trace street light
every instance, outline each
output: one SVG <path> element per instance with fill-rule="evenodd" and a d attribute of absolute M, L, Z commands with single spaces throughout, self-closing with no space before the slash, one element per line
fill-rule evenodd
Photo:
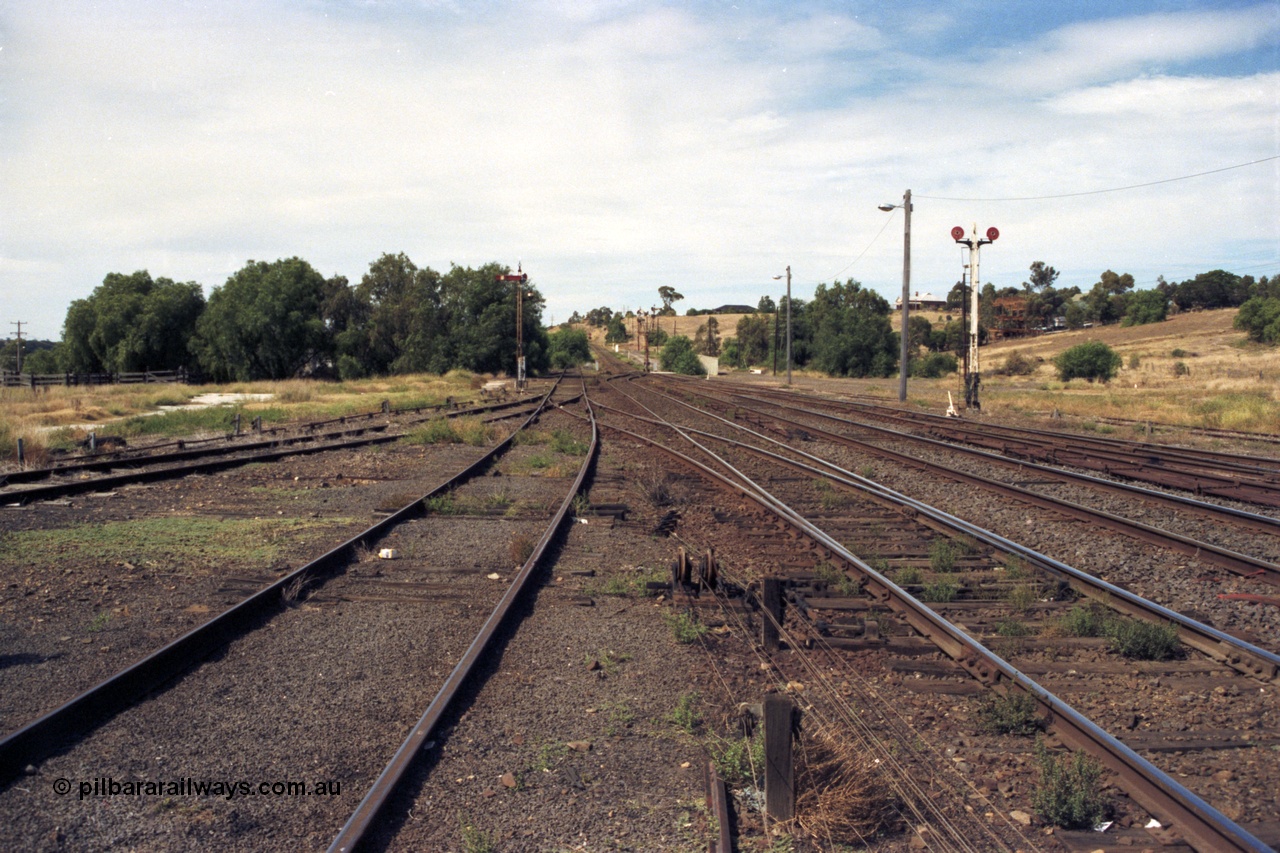
<path fill-rule="evenodd" d="M 785 274 L 787 285 L 786 300 L 787 298 L 787 325 L 786 348 L 787 381 L 787 385 L 790 386 L 792 382 L 792 329 L 791 306 L 791 269 L 788 264 Z M 778 275 L 774 275 L 773 280 L 779 280 L 784 276 Z"/>
<path fill-rule="evenodd" d="M 888 212 L 900 207 L 904 212 L 904 246 L 903 279 L 901 305 L 901 338 L 899 400 L 905 403 L 907 394 L 907 380 L 909 351 L 908 340 L 908 325 L 910 290 L 910 261 L 911 215 L 912 209 L 911 192 L 909 189 L 905 191 L 902 204 L 883 203 L 878 206 L 880 210 Z"/>

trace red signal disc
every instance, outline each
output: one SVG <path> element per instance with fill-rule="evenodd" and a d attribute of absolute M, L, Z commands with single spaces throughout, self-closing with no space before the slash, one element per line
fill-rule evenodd
<path fill-rule="evenodd" d="M 959 226 L 956 226 L 951 229 L 951 235 L 954 240 L 958 241 L 963 238 L 965 233 L 963 227 Z"/>
<path fill-rule="evenodd" d="M 999 235 L 998 229 L 994 227 L 991 227 L 987 230 L 986 235 L 989 240 L 993 242 L 998 239 Z"/>

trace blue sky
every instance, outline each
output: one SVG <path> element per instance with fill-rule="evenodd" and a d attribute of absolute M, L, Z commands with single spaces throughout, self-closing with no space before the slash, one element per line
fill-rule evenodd
<path fill-rule="evenodd" d="M 1141 286 L 1219 268 L 1256 276 L 1280 274 L 1280 159 L 1280 108 L 1280 2 L 702 2 L 215 2 L 53 3 L 8 0 L 0 14 L 0 331 L 57 339 L 70 301 L 89 295 L 107 273 L 140 270 L 213 289 L 247 261 L 303 256 L 325 275 L 344 274 L 355 284 L 382 252 L 405 252 L 421 267 L 522 261 L 557 320 L 601 304 L 621 309 L 653 305 L 663 284 L 686 295 L 679 309 L 756 301 L 790 263 L 797 297 L 807 298 L 817 283 L 852 277 L 893 299 L 901 289 L 902 218 L 876 209 L 913 190 L 913 290 L 943 292 L 959 278 L 963 256 L 947 234 L 954 225 L 1000 228 L 1000 240 L 983 250 L 981 278 L 1001 286 L 1021 284 L 1036 259 L 1058 268 L 1060 285 L 1091 286 L 1106 268 L 1133 274 Z M 1125 191 L 1049 198 L 1163 181 L 1257 161 L 1254 165 Z"/>

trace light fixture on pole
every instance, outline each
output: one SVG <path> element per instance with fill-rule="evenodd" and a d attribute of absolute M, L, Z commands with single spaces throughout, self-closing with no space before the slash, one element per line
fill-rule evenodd
<path fill-rule="evenodd" d="M 785 275 L 787 283 L 786 298 L 787 302 L 786 349 L 787 385 L 790 386 L 792 382 L 792 325 L 791 302 L 791 267 L 787 265 Z M 776 275 L 772 279 L 779 280 L 784 276 Z"/>
<path fill-rule="evenodd" d="M 900 207 L 904 213 L 904 251 L 901 308 L 901 338 L 900 361 L 899 401 L 905 402 L 907 395 L 907 381 L 909 354 L 908 333 L 909 302 L 910 296 L 911 224 L 912 203 L 911 199 L 911 191 L 907 188 L 901 204 L 882 203 L 877 209 L 888 212 Z"/>

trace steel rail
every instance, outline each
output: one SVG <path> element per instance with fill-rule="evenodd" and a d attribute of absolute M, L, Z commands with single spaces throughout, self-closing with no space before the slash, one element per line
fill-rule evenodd
<path fill-rule="evenodd" d="M 437 694 L 328 849 L 332 853 L 342 853 L 359 849 L 422 751 L 423 746 L 454 701 L 480 659 L 493 645 L 495 637 L 506 621 L 513 606 L 525 596 L 534 572 L 539 566 L 548 547 L 559 531 L 596 458 L 599 447 L 599 433 L 590 399 L 586 399 L 592 430 L 592 437 L 587 455 L 569 492 L 530 556 L 513 579 L 511 584 Z"/>
<path fill-rule="evenodd" d="M 165 454 L 162 460 L 190 458 L 201 460 L 171 466 L 136 470 L 82 480 L 72 480 L 17 489 L 0 490 L 0 505 L 24 505 L 33 501 L 46 500 L 94 491 L 107 490 L 125 485 L 174 479 L 192 474 L 219 471 L 254 463 L 277 461 L 284 458 L 390 443 L 405 437 L 405 432 L 385 433 L 387 426 L 361 428 L 356 433 L 381 432 L 375 436 L 293 446 L 313 438 L 322 439 L 349 434 L 350 430 L 317 437 L 298 437 L 292 441 L 271 441 L 233 447 Z M 132 459 L 104 465 L 105 468 L 120 468 L 130 464 L 153 464 L 157 459 Z M 458 417 L 481 410 L 445 414 L 446 418 Z M 511 415 L 494 416 L 489 420 L 502 420 Z M 253 452 L 259 446 L 272 449 Z M 65 469 L 42 469 L 62 473 Z M 531 405 L 527 400 L 520 405 Z"/>
<path fill-rule="evenodd" d="M 344 567 L 358 547 L 372 542 L 402 521 L 421 514 L 424 502 L 476 474 L 509 448 L 518 429 L 476 461 L 423 496 L 341 544 L 53 710 L 0 739 L 0 787 L 9 784 L 27 765 L 39 762 L 70 740 L 80 739 L 152 691 L 182 675 L 200 661 L 237 638 L 263 624 L 282 607 L 284 590 L 292 585 L 320 584 Z M 545 408 L 555 388 L 554 384 L 520 429 L 535 421 Z"/>
<path fill-rule="evenodd" d="M 740 483 L 681 453 L 636 433 L 606 423 L 602 425 L 664 451 L 758 503 L 862 573 L 872 594 L 900 613 L 919 632 L 981 682 L 993 687 L 998 684 L 1030 694 L 1047 714 L 1049 723 L 1066 745 L 1089 752 L 1127 783 L 1126 790 L 1132 798 L 1202 852 L 1217 853 L 1224 851 L 1253 851 L 1263 853 L 1272 849 L 1065 702 L 1008 663 L 853 554 L 847 548 L 674 425 L 666 424 L 705 454 L 733 472 Z"/>
<path fill-rule="evenodd" d="M 857 429 L 865 429 L 897 439 L 924 444 L 946 452 L 955 452 L 1014 469 L 1041 474 L 1065 482 L 1084 485 L 1220 519 L 1263 533 L 1280 536 L 1280 520 L 1269 516 L 1125 483 L 1118 482 L 1023 460 L 1013 459 L 978 449 L 952 444 L 928 437 L 905 433 L 885 427 L 851 422 L 839 416 L 806 408 L 791 407 L 790 411 L 828 420 Z M 928 461 L 848 436 L 829 432 L 778 414 L 758 412 L 802 430 L 819 433 L 868 452 L 938 471 L 960 473 Z M 731 405 L 736 405 L 703 391 L 692 391 L 697 395 Z M 737 393 L 730 393 L 728 397 L 756 400 Z M 991 481 L 1001 487 L 1006 485 Z M 1024 490 L 1029 495 L 1038 494 Z"/>
<path fill-rule="evenodd" d="M 1241 575 L 1280 585 L 1280 565 L 1171 531 L 1111 513 L 962 471 L 805 424 L 774 414 L 758 412 L 766 417 L 791 425 L 834 442 L 844 444 L 904 464 L 911 465 L 953 480 L 978 486 L 1043 509 L 1092 523 L 1098 523 L 1117 532 L 1160 547 L 1165 547 L 1196 558 L 1201 558 Z M 733 423 L 710 412 L 670 398 L 700 414 Z M 1268 518 L 1267 532 L 1280 535 L 1280 522 Z"/>
<path fill-rule="evenodd" d="M 1202 469 L 1213 464 L 1202 459 L 1182 463 L 1184 467 L 1165 465 L 1154 450 L 1143 454 L 1138 458 L 1097 439 L 1030 429 L 1017 431 L 1013 428 L 986 424 L 979 428 L 924 412 L 909 418 L 897 410 L 864 403 L 842 404 L 870 412 L 871 416 L 909 425 L 932 435 L 999 450 L 1005 454 L 1101 471 L 1107 474 L 1193 492 L 1274 507 L 1280 505 L 1280 491 L 1274 479 L 1276 471 L 1267 471 L 1272 480 L 1209 472 Z M 1250 474 L 1260 471 L 1255 460 L 1233 465 L 1246 465 Z M 1060 443 L 1049 445 L 1027 436 L 1038 434 Z M 1165 449 L 1162 454 L 1171 459 L 1176 458 L 1176 453 Z M 1202 470 L 1187 470 L 1193 464 Z"/>
<path fill-rule="evenodd" d="M 825 471 L 755 446 L 687 426 L 681 429 L 743 449 L 816 476 L 830 478 L 863 492 L 871 494 L 897 507 L 910 509 L 960 534 L 971 537 L 998 551 L 1019 557 L 1088 596 L 1128 615 L 1151 621 L 1163 621 L 1175 624 L 1184 643 L 1248 676 L 1270 683 L 1280 680 L 1280 656 L 1140 596 L 952 514 L 849 471 L 833 463 L 715 415 L 710 415 L 726 425 L 812 461 Z M 689 405 L 670 398 L 679 405 Z M 704 416 L 709 413 L 694 409 Z"/>
<path fill-rule="evenodd" d="M 1060 442 L 1078 446 L 1091 446 L 1103 451 L 1124 452 L 1134 455 L 1159 455 L 1190 465 L 1220 464 L 1231 469 L 1249 473 L 1275 475 L 1280 474 L 1280 459 L 1247 455 L 1219 450 L 1190 448 L 1157 442 L 1063 432 L 1035 427 L 989 423 L 977 424 L 928 412 L 912 411 L 879 403 L 853 400 L 840 400 L 796 392 L 789 399 L 799 397 L 840 407 L 870 410 L 877 415 L 919 426 L 924 421 L 948 431 L 959 431 L 982 435 L 1000 433 L 1015 439 L 1032 436 L 1051 442 Z M 778 399 L 787 399 L 787 392 L 763 391 L 763 395 Z M 1280 436 L 1258 434 L 1243 434 L 1261 440 L 1280 440 Z M 1142 422 L 1100 418 L 1137 424 Z"/>
<path fill-rule="evenodd" d="M 184 439 L 157 445 L 110 452 L 53 466 L 0 473 L 0 488 L 13 484 L 30 483 L 71 474 L 109 470 L 131 466 L 159 464 L 287 446 L 294 444 L 321 441 L 371 431 L 385 431 L 391 424 L 355 425 L 356 421 L 404 415 L 410 413 L 420 414 L 424 408 L 440 411 L 443 407 L 432 407 L 413 407 L 365 413 L 268 429 L 258 433 L 229 434 L 208 439 Z M 444 417 L 453 418 L 536 404 L 539 398 L 533 397 L 508 402 L 462 409 L 444 410 Z M 230 446 L 206 447 L 212 444 L 286 431 L 303 433 L 264 439 L 258 439 Z M 349 424 L 348 428 L 316 434 L 315 429 L 336 423 Z M 150 452 L 175 445 L 177 450 L 162 452 Z"/>

